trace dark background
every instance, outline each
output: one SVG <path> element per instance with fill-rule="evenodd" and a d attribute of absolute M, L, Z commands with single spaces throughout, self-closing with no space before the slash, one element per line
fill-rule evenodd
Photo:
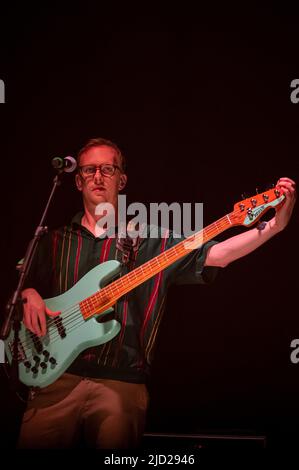
<path fill-rule="evenodd" d="M 103 136 L 118 143 L 128 159 L 128 200 L 144 202 L 204 202 L 204 224 L 211 223 L 231 210 L 245 190 L 251 196 L 257 187 L 262 191 L 283 175 L 298 180 L 298 140 L 299 106 L 290 101 L 290 82 L 298 77 L 298 12 L 267 7 L 254 10 L 211 13 L 184 11 L 133 13 L 124 21 L 121 10 L 108 14 L 100 6 L 96 9 L 73 7 L 72 12 L 28 11 L 15 10 L 1 17 L 0 74 L 6 85 L 6 103 L 0 106 L 0 121 L 2 242 L 1 309 L 16 283 L 15 264 L 22 256 L 42 212 L 54 175 L 50 162 L 53 156 L 74 155 L 89 137 Z M 207 432 L 267 434 L 270 443 L 295 442 L 298 418 L 299 366 L 290 362 L 290 341 L 299 337 L 298 304 L 298 207 L 285 231 L 247 257 L 221 270 L 215 283 L 209 287 L 186 286 L 170 290 L 167 309 L 158 342 L 150 389 L 152 398 L 147 428 L 148 432 L 200 433 Z M 80 206 L 80 198 L 75 189 L 72 176 L 66 176 L 49 214 L 48 227 L 57 226 L 70 219 Z M 13 445 L 23 407 L 10 391 L 2 372 L 1 381 L 2 400 L 0 404 L 3 437 L 0 444 Z M 244 231 L 236 227 L 218 240 Z"/>

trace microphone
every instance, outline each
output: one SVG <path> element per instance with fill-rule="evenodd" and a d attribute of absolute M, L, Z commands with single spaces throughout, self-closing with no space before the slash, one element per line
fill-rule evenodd
<path fill-rule="evenodd" d="M 55 169 L 60 170 L 61 170 L 68 173 L 72 172 L 76 169 L 77 165 L 77 161 L 72 157 L 68 156 L 63 158 L 59 157 L 56 157 L 52 159 L 52 165 Z"/>

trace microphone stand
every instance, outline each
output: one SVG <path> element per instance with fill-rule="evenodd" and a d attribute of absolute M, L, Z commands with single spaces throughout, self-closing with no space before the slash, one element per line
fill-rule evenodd
<path fill-rule="evenodd" d="M 9 300 L 6 306 L 6 317 L 0 331 L 0 338 L 3 340 L 7 339 L 12 327 L 14 332 L 12 351 L 11 373 L 10 376 L 13 389 L 16 390 L 19 383 L 19 369 L 18 365 L 19 347 L 19 333 L 21 326 L 21 322 L 23 318 L 23 306 L 26 300 L 21 297 L 22 290 L 30 268 L 36 249 L 41 238 L 47 232 L 48 228 L 44 224 L 50 204 L 52 200 L 57 187 L 61 185 L 62 176 L 65 170 L 61 169 L 58 169 L 58 174 L 54 177 L 52 189 L 41 218 L 40 222 L 35 231 L 34 236 L 29 243 L 26 252 L 23 263 L 19 272 L 19 279 L 17 287 L 12 296 Z"/>

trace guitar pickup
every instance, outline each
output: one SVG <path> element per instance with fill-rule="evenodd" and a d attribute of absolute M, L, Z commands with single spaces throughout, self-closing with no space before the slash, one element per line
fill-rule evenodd
<path fill-rule="evenodd" d="M 42 354 L 41 353 L 43 349 L 43 345 L 39 338 L 36 334 L 32 333 L 30 333 L 31 338 L 33 342 L 35 348 L 38 354 Z"/>
<path fill-rule="evenodd" d="M 66 330 L 64 326 L 63 327 L 62 319 L 60 318 L 55 318 L 54 321 L 54 323 L 57 329 L 59 334 L 62 339 L 66 337 Z"/>

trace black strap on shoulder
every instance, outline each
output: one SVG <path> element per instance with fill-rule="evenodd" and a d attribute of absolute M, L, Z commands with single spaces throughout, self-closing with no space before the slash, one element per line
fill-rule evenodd
<path fill-rule="evenodd" d="M 134 264 L 136 258 L 139 245 L 140 241 L 140 237 L 131 238 L 129 234 L 127 234 L 126 237 L 117 237 L 116 244 L 116 259 L 121 263 L 123 267 L 126 267 L 125 271 L 130 271 Z"/>

